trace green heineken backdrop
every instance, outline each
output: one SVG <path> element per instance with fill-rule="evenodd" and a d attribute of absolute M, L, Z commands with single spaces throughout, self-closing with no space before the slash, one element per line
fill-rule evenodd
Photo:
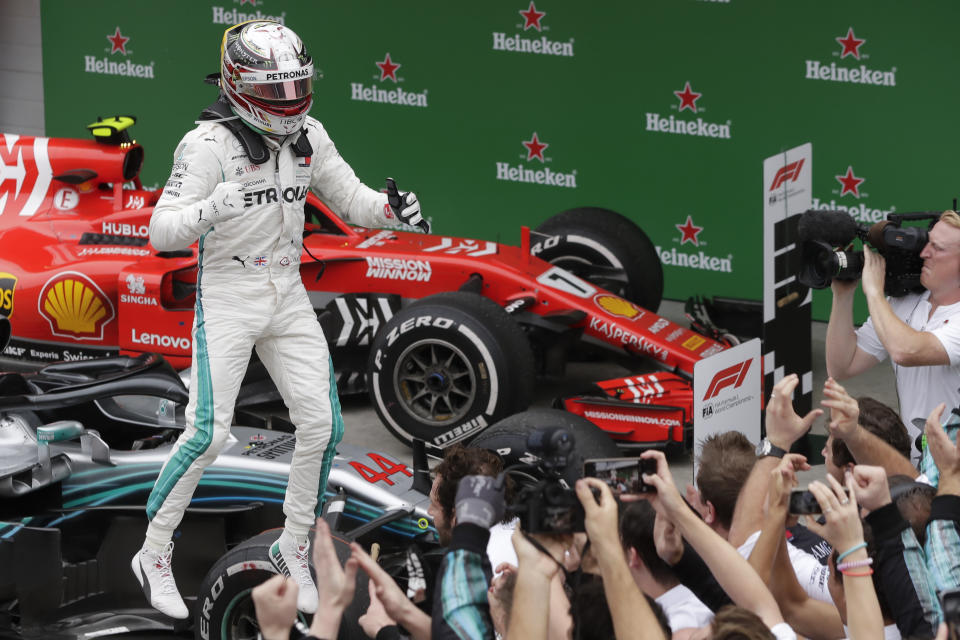
<path fill-rule="evenodd" d="M 225 27 L 245 19 L 271 17 L 295 29 L 305 41 L 318 69 L 312 114 L 323 122 L 343 155 L 367 184 L 380 188 L 388 175 L 418 194 L 436 232 L 518 243 L 520 224 L 533 226 L 562 209 L 590 205 L 618 210 L 641 225 L 659 249 L 665 272 L 667 298 L 681 299 L 694 294 L 761 298 L 762 159 L 805 142 L 813 143 L 814 206 L 848 209 L 866 223 L 893 211 L 945 209 L 959 193 L 957 153 L 960 56 L 955 42 L 960 6 L 948 0 L 907 3 L 897 0 L 654 0 L 589 3 L 571 0 L 398 1 L 172 0 L 158 2 L 42 0 L 43 64 L 47 136 L 84 137 L 84 126 L 99 115 L 136 114 L 135 136 L 147 149 L 143 183 L 156 186 L 166 180 L 175 144 L 217 92 L 201 79 L 218 68 L 219 41 Z M 815 297 L 814 316 L 827 317 L 829 294 Z"/>

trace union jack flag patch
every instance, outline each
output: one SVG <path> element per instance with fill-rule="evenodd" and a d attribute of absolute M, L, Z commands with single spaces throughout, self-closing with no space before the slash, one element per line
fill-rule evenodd
<path fill-rule="evenodd" d="M 266 266 L 268 261 L 266 257 L 264 256 L 259 256 L 254 259 L 253 265 L 258 266 Z"/>

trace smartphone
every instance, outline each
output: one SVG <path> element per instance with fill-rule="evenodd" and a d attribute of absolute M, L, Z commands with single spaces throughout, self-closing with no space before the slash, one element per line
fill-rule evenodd
<path fill-rule="evenodd" d="M 802 490 L 798 489 L 791 492 L 788 512 L 791 514 L 800 515 L 821 514 L 822 510 L 815 496 L 808 490 Z M 845 492 L 849 493 L 848 489 L 844 488 Z"/>
<path fill-rule="evenodd" d="M 801 515 L 820 514 L 821 508 L 814 495 L 808 490 L 793 490 L 790 495 L 789 512 L 791 514 Z"/>
<path fill-rule="evenodd" d="M 948 638 L 951 640 L 960 640 L 960 589 L 950 589 L 940 592 L 940 598 L 944 621 L 948 629 Z"/>
<path fill-rule="evenodd" d="M 584 461 L 583 472 L 583 477 L 593 477 L 604 481 L 611 489 L 614 495 L 655 492 L 655 487 L 643 482 L 642 474 L 655 474 L 657 467 L 655 459 L 644 459 L 637 457 L 623 457 L 621 458 L 610 458 L 588 459 Z"/>

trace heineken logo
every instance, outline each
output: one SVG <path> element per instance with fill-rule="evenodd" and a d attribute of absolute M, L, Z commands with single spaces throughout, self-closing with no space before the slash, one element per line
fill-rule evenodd
<path fill-rule="evenodd" d="M 679 104 L 671 105 L 671 109 L 677 111 L 677 116 L 673 114 L 666 115 L 655 112 L 646 112 L 646 130 L 652 132 L 694 136 L 701 137 L 727 139 L 731 139 L 731 121 L 721 122 L 711 122 L 701 117 L 690 119 L 678 117 L 688 110 L 691 114 L 700 114 L 706 111 L 706 107 L 698 102 L 704 94 L 693 89 L 690 81 L 685 81 L 684 86 L 672 92 Z"/>
<path fill-rule="evenodd" d="M 839 65 L 835 62 L 827 63 L 823 61 L 809 59 L 805 61 L 805 79 L 847 83 L 852 84 L 883 86 L 896 86 L 896 66 L 889 69 L 873 69 L 864 64 L 855 65 L 856 61 L 867 60 L 870 56 L 865 52 L 861 51 L 861 47 L 866 43 L 868 39 L 856 35 L 852 25 L 844 35 L 833 38 L 839 46 L 839 50 L 835 50 L 831 53 L 841 61 Z M 852 59 L 854 65 L 850 66 L 848 58 Z M 846 65 L 842 62 L 847 59 Z"/>
<path fill-rule="evenodd" d="M 849 194 L 858 199 L 861 197 L 859 187 L 865 180 L 865 178 L 857 177 L 854 173 L 852 166 L 848 166 L 845 174 L 835 176 L 835 178 L 841 186 L 840 196 L 842 197 Z M 862 194 L 865 196 L 869 194 Z"/>
<path fill-rule="evenodd" d="M 106 38 L 111 44 L 110 54 L 112 54 L 118 51 L 127 56 L 126 43 L 131 39 L 122 35 L 119 26 L 117 26 L 113 35 L 107 35 Z"/>
<path fill-rule="evenodd" d="M 688 214 L 686 221 L 682 224 L 676 224 L 675 227 L 681 232 L 680 245 L 690 242 L 695 246 L 699 246 L 700 242 L 698 238 L 699 234 L 703 231 L 703 227 L 696 226 L 693 221 L 692 216 Z"/>
<path fill-rule="evenodd" d="M 367 85 L 354 81 L 351 85 L 351 99 L 356 101 L 391 104 L 424 108 L 428 107 L 428 90 L 417 91 L 408 91 L 401 87 L 389 88 L 375 84 Z M 405 79 L 397 74 L 398 69 L 403 65 L 393 61 L 390 53 L 386 52 L 383 60 L 374 60 L 377 71 L 373 78 L 375 82 L 383 83 L 388 81 L 395 85 L 402 83 Z"/>
<path fill-rule="evenodd" d="M 858 61 L 860 58 L 859 48 L 867 41 L 864 39 L 857 39 L 851 26 L 845 37 L 838 37 L 834 39 L 841 45 L 842 49 L 840 53 L 841 60 L 849 55 L 855 57 Z"/>
<path fill-rule="evenodd" d="M 127 58 L 118 60 L 116 56 L 130 56 L 133 52 L 128 47 L 131 37 L 123 34 L 120 27 L 116 26 L 113 34 L 107 33 L 105 37 L 109 44 L 103 51 L 105 55 L 99 57 L 95 55 L 84 55 L 84 72 L 90 73 L 151 79 L 155 78 L 155 60 L 147 63 L 139 63 Z"/>
<path fill-rule="evenodd" d="M 663 265 L 674 266 L 714 272 L 732 273 L 732 254 L 728 254 L 726 257 L 712 256 L 705 254 L 703 250 L 689 253 L 678 251 L 675 247 L 668 250 L 658 247 L 654 247 Z"/>
<path fill-rule="evenodd" d="M 403 65 L 392 62 L 390 52 L 387 52 L 383 61 L 375 63 L 380 71 L 379 81 L 382 82 L 385 80 L 390 79 L 395 83 L 399 82 L 395 72 Z"/>
<path fill-rule="evenodd" d="M 678 243 L 680 248 L 674 247 L 667 249 L 656 246 L 655 249 L 663 265 L 673 266 L 708 271 L 732 273 L 732 253 L 725 256 L 715 256 L 707 254 L 701 248 L 708 244 L 699 237 L 705 228 L 695 224 L 692 215 L 688 214 L 685 221 L 681 224 L 674 225 L 680 235 L 673 239 L 673 243 Z M 684 250 L 684 246 L 688 244 L 693 245 Z"/>
<path fill-rule="evenodd" d="M 501 181 L 520 182 L 562 187 L 569 188 L 577 188 L 576 177 L 577 171 L 563 172 L 555 171 L 549 167 L 540 166 L 552 161 L 551 157 L 546 156 L 544 152 L 551 144 L 542 141 L 537 132 L 533 132 L 529 140 L 520 140 L 524 150 L 519 157 L 521 161 L 512 166 L 509 162 L 496 162 L 496 179 Z"/>
<path fill-rule="evenodd" d="M 690 82 L 686 81 L 683 90 L 674 91 L 675 96 L 680 100 L 678 111 L 682 112 L 686 109 L 690 109 L 693 113 L 697 113 L 696 101 L 702 96 L 702 93 L 697 93 L 692 90 Z"/>
<path fill-rule="evenodd" d="M 236 8 L 230 8 L 220 5 L 215 5 L 211 7 L 212 13 L 212 23 L 219 25 L 233 25 L 248 21 L 257 20 L 268 20 L 278 22 L 285 25 L 286 11 L 282 11 L 275 15 L 267 14 L 259 10 L 251 11 L 241 11 Z M 255 6 L 255 0 L 249 0 L 251 6 Z M 246 0 L 242 0 L 240 4 L 242 8 Z"/>
<path fill-rule="evenodd" d="M 857 202 L 849 205 L 847 195 L 858 201 L 868 198 L 870 194 L 864 191 L 862 186 L 868 179 L 856 173 L 852 165 L 848 165 L 845 171 L 834 175 L 836 183 L 831 193 L 835 196 L 827 202 L 813 197 L 812 208 L 816 209 L 846 212 L 860 223 L 870 225 L 887 219 L 887 215 L 896 211 L 896 207 L 892 206 L 885 209 L 873 207 L 864 202 Z"/>
<path fill-rule="evenodd" d="M 529 161 L 537 158 L 541 163 L 546 161 L 543 153 L 546 148 L 550 146 L 548 143 L 543 143 L 539 141 L 537 133 L 535 131 L 530 140 L 521 142 L 527 150 L 527 155 L 526 160 Z"/>
<path fill-rule="evenodd" d="M 531 0 L 528 8 L 524 11 L 517 12 L 524 18 L 523 30 L 525 31 L 532 28 L 542 32 L 541 20 L 547 13 L 536 9 L 535 3 Z"/>
<path fill-rule="evenodd" d="M 504 51 L 566 57 L 574 57 L 574 39 L 570 38 L 566 40 L 553 40 L 545 36 L 535 37 L 529 37 L 523 34 L 531 30 L 541 33 L 549 30 L 549 26 L 543 25 L 542 20 L 548 13 L 537 9 L 535 2 L 531 0 L 527 8 L 517 12 L 524 20 L 515 26 L 520 33 L 510 35 L 502 31 L 496 31 L 492 33 L 492 49 L 498 51 Z"/>
<path fill-rule="evenodd" d="M 887 215 L 896 211 L 896 207 L 892 206 L 887 209 L 872 208 L 865 203 L 846 204 L 838 203 L 835 198 L 828 201 L 824 201 L 814 197 L 812 200 L 812 209 L 835 211 L 842 211 L 847 213 L 856 220 L 861 223 L 869 225 L 886 220 Z"/>

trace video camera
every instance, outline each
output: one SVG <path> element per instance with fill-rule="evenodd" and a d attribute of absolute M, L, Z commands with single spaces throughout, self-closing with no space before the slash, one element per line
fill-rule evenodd
<path fill-rule="evenodd" d="M 534 430 L 527 438 L 527 451 L 540 459 L 536 466 L 542 477 L 539 481 L 524 486 L 516 493 L 514 501 L 507 505 L 507 513 L 519 517 L 522 529 L 528 533 L 568 533 L 584 531 L 584 510 L 576 494 L 563 475 L 571 461 L 571 455 L 574 450 L 575 437 L 560 426 Z"/>
<path fill-rule="evenodd" d="M 798 278 L 800 283 L 814 289 L 827 288 L 833 279 L 852 281 L 859 278 L 864 264 L 864 251 L 851 250 L 850 244 L 857 238 L 876 249 L 886 260 L 885 294 L 895 298 L 911 292 L 920 292 L 925 289 L 920 283 L 920 274 L 923 264 L 919 254 L 927 243 L 929 231 L 940 216 L 939 212 L 888 214 L 887 219 L 869 226 L 859 223 L 845 211 L 809 210 L 800 216 L 797 229 L 799 238 L 802 242 L 802 266 Z M 904 221 L 929 221 L 927 226 L 903 226 Z"/>

